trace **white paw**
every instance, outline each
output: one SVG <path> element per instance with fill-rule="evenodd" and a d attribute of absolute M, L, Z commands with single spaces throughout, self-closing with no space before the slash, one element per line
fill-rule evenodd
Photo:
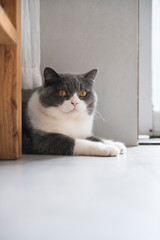
<path fill-rule="evenodd" d="M 106 145 L 106 156 L 112 156 L 110 157 L 114 156 L 117 156 L 120 152 L 119 148 L 113 145 Z"/>
<path fill-rule="evenodd" d="M 114 142 L 114 145 L 120 150 L 120 154 L 122 154 L 126 153 L 126 148 L 124 144 L 120 142 Z"/>
<path fill-rule="evenodd" d="M 104 138 L 103 142 L 104 140 L 104 144 L 108 146 L 109 145 L 114 146 L 119 149 L 120 154 L 122 154 L 126 152 L 126 148 L 124 144 L 120 142 L 116 142 L 109 140 L 105 140 Z"/>

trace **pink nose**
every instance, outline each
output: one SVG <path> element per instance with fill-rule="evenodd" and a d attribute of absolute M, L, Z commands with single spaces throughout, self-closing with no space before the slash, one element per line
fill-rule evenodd
<path fill-rule="evenodd" d="M 78 103 L 76 102 L 75 102 L 71 102 L 71 103 L 75 108 Z"/>

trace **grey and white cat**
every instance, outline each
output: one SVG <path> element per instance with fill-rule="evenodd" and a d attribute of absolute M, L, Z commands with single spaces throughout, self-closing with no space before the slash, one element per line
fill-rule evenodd
<path fill-rule="evenodd" d="M 123 143 L 106 140 L 93 137 L 92 132 L 93 121 L 97 100 L 97 96 L 93 88 L 94 79 L 97 73 L 96 69 L 92 70 L 85 74 L 58 74 L 52 69 L 47 67 L 44 71 L 44 85 L 34 92 L 23 111 L 23 152 L 33 154 L 43 154 L 66 155 L 81 155 L 104 156 L 116 156 L 120 153 L 123 153 L 127 150 Z"/>

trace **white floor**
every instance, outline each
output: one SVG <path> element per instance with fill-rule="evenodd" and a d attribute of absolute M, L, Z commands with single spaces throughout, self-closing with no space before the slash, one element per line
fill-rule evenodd
<path fill-rule="evenodd" d="M 75 157 L 24 155 L 20 160 L 14 161 L 0 161 L 0 240 L 87 240 L 160 240 L 160 146 L 139 146 L 141 147 L 128 148 L 127 155 L 116 158 Z"/>

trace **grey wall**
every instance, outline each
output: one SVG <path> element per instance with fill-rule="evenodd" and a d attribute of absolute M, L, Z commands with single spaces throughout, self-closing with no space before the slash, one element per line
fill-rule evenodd
<path fill-rule="evenodd" d="M 95 122 L 95 133 L 99 136 L 112 139 L 124 141 L 128 145 L 137 145 L 137 81 L 138 25 L 138 0 L 72 0 L 41 0 L 41 69 L 43 70 L 45 66 L 50 66 L 59 72 L 80 72 L 82 73 L 94 68 L 98 68 L 97 80 L 95 86 L 99 97 L 98 110 L 102 115 L 104 120 L 97 119 Z"/>
<path fill-rule="evenodd" d="M 140 47 L 139 58 L 139 83 L 140 81 L 139 88 L 139 133 L 142 134 L 151 134 L 149 130 L 152 129 L 152 79 L 151 60 L 152 50 L 151 52 L 152 44 L 151 40 L 152 32 L 152 0 L 140 0 L 140 39 L 139 43 Z"/>

